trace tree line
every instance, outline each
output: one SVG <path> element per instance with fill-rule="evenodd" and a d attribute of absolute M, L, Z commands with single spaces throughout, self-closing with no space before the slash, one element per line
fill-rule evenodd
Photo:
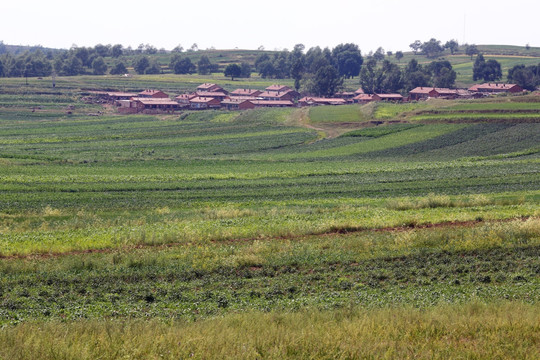
<path fill-rule="evenodd" d="M 455 86 L 456 74 L 449 61 L 439 58 L 447 49 L 452 55 L 462 50 L 472 58 L 476 55 L 473 67 L 473 80 L 497 81 L 502 78 L 501 66 L 495 59 L 486 60 L 474 44 L 461 46 L 456 40 L 449 40 L 443 45 L 441 41 L 433 38 L 425 42 L 417 40 L 409 45 L 414 54 L 421 54 L 434 60 L 423 66 L 414 57 L 404 66 L 398 65 L 404 56 L 403 52 L 385 52 L 382 47 L 363 56 L 357 44 L 350 43 L 340 44 L 333 48 L 321 48 L 317 46 L 306 50 L 303 44 L 296 44 L 291 51 L 287 50 L 261 53 L 252 64 L 246 62 L 226 64 L 224 75 L 233 78 L 249 78 L 254 70 L 263 78 L 282 79 L 294 79 L 294 87 L 299 91 L 324 96 L 330 96 L 342 89 L 344 79 L 358 77 L 360 86 L 368 93 L 383 93 L 398 92 L 405 93 L 418 86 L 451 87 Z M 180 45 L 169 51 L 158 49 L 148 44 L 140 44 L 137 49 L 125 48 L 121 45 L 105 45 L 99 44 L 93 47 L 75 47 L 62 51 L 51 51 L 36 47 L 15 54 L 6 50 L 6 46 L 0 40 L 0 76 L 11 77 L 38 77 L 49 76 L 54 72 L 62 77 L 85 74 L 124 74 L 128 72 L 127 68 L 130 64 L 138 74 L 158 74 L 164 72 L 155 55 L 159 53 L 170 53 L 169 70 L 176 74 L 194 74 L 206 75 L 220 71 L 218 64 L 211 62 L 207 55 L 202 55 L 196 63 L 183 53 L 199 51 L 196 43 L 186 50 Z M 540 64 L 536 66 L 518 65 L 509 70 L 507 79 L 529 90 L 534 90 L 540 83 Z"/>

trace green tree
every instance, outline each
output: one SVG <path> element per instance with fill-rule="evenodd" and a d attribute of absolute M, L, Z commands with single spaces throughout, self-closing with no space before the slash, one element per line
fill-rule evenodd
<path fill-rule="evenodd" d="M 502 77 L 502 73 L 501 66 L 499 62 L 493 59 L 488 59 L 485 64 L 483 73 L 483 77 L 485 81 L 496 81 L 501 79 Z"/>
<path fill-rule="evenodd" d="M 414 42 L 409 45 L 409 46 L 413 51 L 415 56 L 422 48 L 422 42 L 419 40 L 415 40 Z"/>
<path fill-rule="evenodd" d="M 128 71 L 124 63 L 120 61 L 119 61 L 115 63 L 115 65 L 111 68 L 110 73 L 110 74 L 115 75 L 120 75 L 128 73 Z"/>
<path fill-rule="evenodd" d="M 385 57 L 384 50 L 382 47 L 379 47 L 375 52 L 373 55 L 373 57 L 376 61 L 380 61 L 384 60 Z"/>
<path fill-rule="evenodd" d="M 405 90 L 409 91 L 417 87 L 429 86 L 431 77 L 431 74 L 419 64 L 415 59 L 411 59 L 407 66 L 404 70 L 403 77 Z"/>
<path fill-rule="evenodd" d="M 476 45 L 474 44 L 466 44 L 465 47 L 465 51 L 466 55 L 470 56 L 471 59 L 471 61 L 474 55 L 479 53 L 479 52 Z"/>
<path fill-rule="evenodd" d="M 3 77 L 4 75 L 4 66 L 2 61 L 0 58 L 0 77 Z"/>
<path fill-rule="evenodd" d="M 449 61 L 445 60 L 440 61 L 434 61 L 428 65 L 428 69 L 431 73 L 432 81 L 433 86 L 437 87 L 446 88 L 450 88 L 454 86 L 457 75 Z"/>
<path fill-rule="evenodd" d="M 101 56 L 94 59 L 94 61 L 92 63 L 92 67 L 94 75 L 102 75 L 106 74 L 107 70 L 107 66 L 103 58 Z"/>
<path fill-rule="evenodd" d="M 109 46 L 104 45 L 100 44 L 97 44 L 94 48 L 95 52 L 101 57 L 105 57 L 109 56 L 109 52 L 110 50 Z"/>
<path fill-rule="evenodd" d="M 123 55 L 123 47 L 121 44 L 117 44 L 113 46 L 112 45 L 111 52 L 112 57 L 117 58 Z"/>
<path fill-rule="evenodd" d="M 516 84 L 529 91 L 534 91 L 540 84 L 540 64 L 537 66 L 527 66 L 520 64 L 522 65 L 517 65 L 508 70 L 508 81 Z"/>
<path fill-rule="evenodd" d="M 426 57 L 431 58 L 435 58 L 439 56 L 444 50 L 444 47 L 442 46 L 440 41 L 435 39 L 436 38 L 432 38 L 428 41 L 423 43 L 421 48 L 422 52 Z"/>
<path fill-rule="evenodd" d="M 83 67 L 82 63 L 79 58 L 75 57 L 76 56 L 71 56 L 63 62 L 62 67 L 62 73 L 63 75 L 72 76 L 78 75 L 83 73 Z"/>
<path fill-rule="evenodd" d="M 313 91 L 316 95 L 325 96 L 329 97 L 334 95 L 337 91 L 341 89 L 343 84 L 343 77 L 341 77 L 335 67 L 329 65 L 319 69 L 314 76 L 314 87 Z"/>
<path fill-rule="evenodd" d="M 403 87 L 403 78 L 402 73 L 399 66 L 385 59 L 382 64 L 381 70 L 383 74 L 380 87 L 381 92 L 388 93 L 396 93 L 400 91 Z"/>
<path fill-rule="evenodd" d="M 146 69 L 150 66 L 150 62 L 147 56 L 139 56 L 135 61 L 135 62 L 133 66 L 137 74 L 145 74 Z"/>
<path fill-rule="evenodd" d="M 145 70 L 145 74 L 160 74 L 161 72 L 161 68 L 157 61 L 152 61 L 152 62 Z"/>
<path fill-rule="evenodd" d="M 224 71 L 224 75 L 227 77 L 231 76 L 231 81 L 234 81 L 234 78 L 237 77 L 241 76 L 242 70 L 242 68 L 237 64 L 228 64 Z"/>
<path fill-rule="evenodd" d="M 192 63 L 190 59 L 186 57 L 186 58 L 181 59 L 175 63 L 173 69 L 175 74 L 193 74 L 196 70 L 196 65 Z"/>
<path fill-rule="evenodd" d="M 483 54 L 478 54 L 475 61 L 473 65 L 473 80 L 476 81 L 484 78 L 484 69 L 486 64 L 485 61 Z"/>
<path fill-rule="evenodd" d="M 363 63 L 363 58 L 357 44 L 349 43 L 337 45 L 331 52 L 331 59 L 327 62 L 335 64 L 338 71 L 339 76 L 343 76 L 347 78 L 351 78 L 359 75 L 361 67 Z M 324 50 L 323 55 L 324 57 Z"/>
<path fill-rule="evenodd" d="M 445 49 L 449 49 L 452 55 L 458 51 L 459 49 L 459 43 L 457 42 L 458 41 L 453 39 L 448 41 L 447 41 L 444 46 Z"/>
<path fill-rule="evenodd" d="M 381 69 L 377 67 L 377 61 L 373 58 L 369 58 L 364 65 L 360 73 L 360 84 L 362 88 L 366 93 L 371 94 L 381 92 L 384 75 Z"/>
<path fill-rule="evenodd" d="M 399 63 L 400 61 L 404 56 L 403 52 L 401 51 L 396 51 L 395 56 L 395 57 L 398 61 Z"/>
<path fill-rule="evenodd" d="M 207 55 L 202 55 L 199 60 L 197 64 L 198 74 L 203 75 L 207 75 L 211 74 L 212 66 L 212 64 L 209 59 Z"/>
<path fill-rule="evenodd" d="M 250 78 L 251 76 L 251 70 L 252 72 L 251 66 L 250 64 L 246 62 L 242 62 L 240 66 L 241 68 L 241 73 L 240 77 L 243 78 Z"/>

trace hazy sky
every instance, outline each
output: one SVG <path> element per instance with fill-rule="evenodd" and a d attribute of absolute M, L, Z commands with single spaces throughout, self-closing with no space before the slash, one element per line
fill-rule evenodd
<path fill-rule="evenodd" d="M 456 38 L 460 43 L 525 45 L 540 46 L 540 0 L 515 0 L 511 1 L 491 0 L 457 0 L 442 2 L 422 0 L 373 0 L 369 1 L 351 0 L 315 1 L 274 0 L 270 1 L 244 0 L 169 1 L 109 0 L 73 1 L 59 0 L 8 1 L 0 6 L 0 40 L 7 44 L 26 45 L 41 45 L 45 47 L 68 48 L 72 46 L 93 46 L 97 44 L 120 44 L 135 48 L 142 43 L 169 50 L 180 44 L 186 49 L 196 42 L 201 50 L 211 47 L 219 49 L 255 49 L 262 45 L 268 50 L 290 48 L 301 42 L 308 48 L 315 45 L 333 47 L 339 43 L 352 42 L 359 45 L 364 54 L 381 46 L 386 50 L 409 50 L 408 45 L 416 39 L 427 42 L 432 36 L 444 42 Z"/>

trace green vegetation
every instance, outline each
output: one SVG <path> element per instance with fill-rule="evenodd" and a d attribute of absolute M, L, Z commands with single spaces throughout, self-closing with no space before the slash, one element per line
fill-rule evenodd
<path fill-rule="evenodd" d="M 206 111 L 153 116 L 143 115 L 118 116 L 108 108 L 88 101 L 89 88 L 98 89 L 109 81 L 134 89 L 154 81 L 178 89 L 189 85 L 190 76 L 145 75 L 131 79 L 92 76 L 60 79 L 57 89 L 46 89 L 46 81 L 31 80 L 29 87 L 19 88 L 16 79 L 7 79 L 0 92 L 0 344 L 0 358 L 159 358 L 217 358 L 394 357 L 445 358 L 451 355 L 484 358 L 537 358 L 538 348 L 540 229 L 540 124 L 535 118 L 538 106 L 534 96 L 504 97 L 472 102 L 443 101 L 403 104 L 377 104 L 296 109 L 260 109 L 242 112 Z M 256 83 L 264 80 L 251 78 L 240 81 Z"/>

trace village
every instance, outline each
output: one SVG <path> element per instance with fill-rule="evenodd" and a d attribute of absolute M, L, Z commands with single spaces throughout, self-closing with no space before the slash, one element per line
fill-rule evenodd
<path fill-rule="evenodd" d="M 173 98 L 163 91 L 148 89 L 138 93 L 120 92 L 100 92 L 99 95 L 106 97 L 107 101 L 116 104 L 119 114 L 129 114 L 144 113 L 148 114 L 163 113 L 170 113 L 181 110 L 205 110 L 210 109 L 243 110 L 265 107 L 298 107 L 324 105 L 364 104 L 383 101 L 390 102 L 396 102 L 419 101 L 433 98 L 446 99 L 474 99 L 501 93 L 507 93 L 516 94 L 524 91 L 518 84 L 492 83 L 476 84 L 467 89 L 457 89 L 426 87 L 418 87 L 410 91 L 407 97 L 400 94 L 366 94 L 361 87 L 354 92 L 341 92 L 330 98 L 310 96 L 302 96 L 295 90 L 283 85 L 271 85 L 264 90 L 248 89 L 236 89 L 230 93 L 217 84 L 205 83 L 198 86 L 195 92 L 179 95 Z"/>

